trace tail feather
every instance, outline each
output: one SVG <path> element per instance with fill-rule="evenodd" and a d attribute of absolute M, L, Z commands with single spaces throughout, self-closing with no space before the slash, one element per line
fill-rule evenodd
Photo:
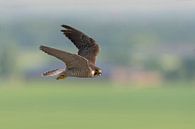
<path fill-rule="evenodd" d="M 42 76 L 44 76 L 51 77 L 60 75 L 61 73 L 65 71 L 65 69 L 57 69 L 49 71 L 43 73 Z"/>

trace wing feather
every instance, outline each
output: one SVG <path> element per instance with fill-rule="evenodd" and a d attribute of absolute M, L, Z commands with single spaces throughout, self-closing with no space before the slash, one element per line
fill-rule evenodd
<path fill-rule="evenodd" d="M 91 38 L 82 32 L 72 27 L 65 25 L 63 25 L 61 26 L 65 28 L 64 30 L 61 30 L 67 38 L 71 40 L 75 46 L 79 49 L 78 54 L 79 55 L 87 59 L 90 63 L 95 64 L 96 62 L 96 56 L 98 55 L 99 51 L 99 47 L 97 43 L 96 44 L 95 40 Z"/>
<path fill-rule="evenodd" d="M 88 66 L 89 68 L 88 61 L 86 59 L 78 55 L 69 53 L 64 51 L 59 50 L 45 46 L 40 46 L 40 50 L 41 50 L 48 54 L 57 58 L 61 60 L 66 64 L 67 68 L 73 68 L 77 67 L 88 68 L 89 70 Z"/>

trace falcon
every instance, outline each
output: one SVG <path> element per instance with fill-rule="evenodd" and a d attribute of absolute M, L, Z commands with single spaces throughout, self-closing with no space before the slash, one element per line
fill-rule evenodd
<path fill-rule="evenodd" d="M 41 50 L 49 55 L 53 56 L 59 59 L 64 63 L 66 67 L 49 71 L 42 74 L 43 76 L 54 77 L 52 76 L 57 76 L 57 80 L 63 79 L 67 77 L 72 77 L 87 78 L 91 78 L 99 76 L 103 73 L 102 72 L 101 68 L 97 67 L 96 64 L 96 58 L 100 50 L 99 46 L 94 39 L 91 38 L 82 32 L 70 26 L 66 25 L 62 25 L 63 29 L 64 30 L 61 30 L 65 36 L 66 37 L 70 40 L 71 40 L 74 45 L 78 48 L 78 53 L 76 54 L 71 53 L 53 48 L 45 46 L 40 46 L 40 50 Z"/>

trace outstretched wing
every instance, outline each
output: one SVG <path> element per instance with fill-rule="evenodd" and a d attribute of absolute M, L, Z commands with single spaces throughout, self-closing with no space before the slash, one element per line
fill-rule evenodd
<path fill-rule="evenodd" d="M 95 64 L 96 62 L 96 56 L 97 56 L 99 52 L 99 48 L 98 44 L 96 44 L 95 40 L 89 37 L 82 32 L 81 33 L 78 29 L 77 31 L 76 29 L 66 25 L 63 25 L 61 26 L 65 28 L 64 30 L 61 30 L 67 38 L 71 40 L 78 49 L 79 49 L 78 54 L 79 55 L 87 59 L 90 63 Z"/>
<path fill-rule="evenodd" d="M 78 55 L 69 53 L 64 51 L 59 50 L 52 48 L 44 46 L 40 46 L 40 50 L 41 50 L 48 54 L 57 58 L 61 60 L 66 64 L 67 68 L 74 68 L 76 67 L 89 69 L 89 67 L 87 59 L 84 58 Z"/>

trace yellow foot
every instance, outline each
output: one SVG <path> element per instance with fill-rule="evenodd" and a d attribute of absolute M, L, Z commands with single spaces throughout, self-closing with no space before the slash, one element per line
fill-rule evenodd
<path fill-rule="evenodd" d="M 60 80 L 65 79 L 67 77 L 65 75 L 61 75 L 59 76 L 55 79 Z"/>

